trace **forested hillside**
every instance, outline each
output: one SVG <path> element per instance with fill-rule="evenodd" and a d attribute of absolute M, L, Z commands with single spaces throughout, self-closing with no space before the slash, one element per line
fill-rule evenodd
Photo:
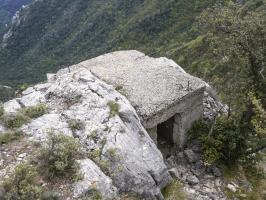
<path fill-rule="evenodd" d="M 183 42 L 182 34 L 189 30 L 195 18 L 207 7 L 212 5 L 215 1 L 213 0 L 196 1 L 192 0 L 185 1 L 181 0 L 112 0 L 108 1 L 102 0 L 78 0 L 74 1 L 66 0 L 47 0 L 35 2 L 29 9 L 23 10 L 20 14 L 22 19 L 20 26 L 12 26 L 12 34 L 0 52 L 0 69 L 2 73 L 0 75 L 1 84 L 14 85 L 18 83 L 28 83 L 37 82 L 44 79 L 46 72 L 56 71 L 60 66 L 72 64 L 95 56 L 103 53 L 119 49 L 137 49 L 146 53 L 169 56 L 170 49 L 175 49 Z"/>
<path fill-rule="evenodd" d="M 11 22 L 12 17 L 15 13 L 17 11 L 23 6 L 21 5 L 26 5 L 30 3 L 33 0 L 0 0 L 0 35 L 2 38 L 2 35 L 7 29 Z"/>

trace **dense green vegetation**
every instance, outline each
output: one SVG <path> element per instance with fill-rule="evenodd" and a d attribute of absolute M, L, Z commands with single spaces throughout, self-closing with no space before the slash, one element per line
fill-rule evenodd
<path fill-rule="evenodd" d="M 180 0 L 129 0 L 125 1 L 119 0 L 112 0 L 108 1 L 100 0 L 93 0 L 89 1 L 83 0 L 72 1 L 68 0 L 48 0 L 35 2 L 29 9 L 22 11 L 20 16 L 24 19 L 20 26 L 15 26 L 12 28 L 13 34 L 9 39 L 5 48 L 0 49 L 0 84 L 15 86 L 22 83 L 33 83 L 45 79 L 45 73 L 55 71 L 63 66 L 72 64 L 95 56 L 103 53 L 120 49 L 137 49 L 149 54 L 158 55 L 170 55 L 170 49 L 176 49 L 183 42 L 182 34 L 189 30 L 196 16 L 200 14 L 204 8 L 213 4 L 216 0 L 190 0 L 186 1 Z"/>
<path fill-rule="evenodd" d="M 37 168 L 31 165 L 26 163 L 23 163 L 16 166 L 15 171 L 11 176 L 11 177 L 7 178 L 3 181 L 3 185 L 6 191 L 5 198 L 7 200 L 11 200 L 15 199 L 20 200 L 39 199 L 43 191 L 40 180 L 38 176 Z"/>
<path fill-rule="evenodd" d="M 33 0 L 0 0 L 0 38 L 5 33 L 10 25 L 12 17 L 15 13 L 17 11 L 21 8 L 22 5 L 26 5 L 32 1 Z"/>
<path fill-rule="evenodd" d="M 49 132 L 48 135 L 48 139 L 45 145 L 41 148 L 39 158 L 41 164 L 40 168 L 42 172 L 47 178 L 51 179 L 57 176 L 68 176 L 66 175 L 73 177 L 75 176 L 78 168 L 75 159 L 78 154 L 79 146 L 78 148 L 78 143 L 73 137 L 67 136 L 61 133 Z"/>

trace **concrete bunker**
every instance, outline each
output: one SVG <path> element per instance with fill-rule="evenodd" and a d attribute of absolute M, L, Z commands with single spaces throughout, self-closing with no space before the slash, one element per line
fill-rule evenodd
<path fill-rule="evenodd" d="M 206 83 L 200 79 L 192 76 L 187 73 L 173 61 L 166 58 L 152 58 L 138 51 L 133 50 L 129 51 L 120 51 L 107 54 L 85 61 L 71 67 L 71 71 L 81 67 L 89 69 L 95 76 L 112 85 L 122 94 L 127 97 L 131 104 L 135 109 L 142 123 L 156 144 L 164 140 L 170 144 L 182 148 L 185 143 L 187 130 L 191 127 L 192 123 L 202 117 L 203 109 L 203 99 Z M 63 70 L 61 73 L 65 73 Z"/>

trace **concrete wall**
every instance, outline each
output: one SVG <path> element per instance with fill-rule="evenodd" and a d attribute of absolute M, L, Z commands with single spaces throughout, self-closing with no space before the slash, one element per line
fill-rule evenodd
<path fill-rule="evenodd" d="M 151 137 L 157 145 L 157 125 L 166 121 L 172 117 L 175 116 L 174 125 L 173 136 L 173 140 L 178 147 L 181 148 L 185 145 L 187 138 L 187 132 L 191 127 L 194 122 L 202 118 L 203 112 L 203 100 L 204 88 L 190 94 L 186 96 L 180 101 L 177 104 L 173 105 L 163 112 L 158 114 L 147 120 L 142 122 L 143 126 L 149 131 Z"/>
<path fill-rule="evenodd" d="M 184 113 L 196 106 L 200 104 L 203 104 L 203 96 L 205 89 L 205 87 L 203 87 L 190 93 L 185 96 L 181 99 L 177 100 L 176 101 L 175 103 L 171 105 L 167 108 L 162 111 L 157 113 L 153 116 L 145 120 L 141 120 L 143 125 L 146 129 L 150 129 L 165 121 L 166 121 L 177 114 L 178 113 Z M 201 113 L 202 115 L 202 111 L 200 111 Z"/>

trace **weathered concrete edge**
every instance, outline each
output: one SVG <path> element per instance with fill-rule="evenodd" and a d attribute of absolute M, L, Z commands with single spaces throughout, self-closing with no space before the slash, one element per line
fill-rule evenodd
<path fill-rule="evenodd" d="M 191 108 L 188 108 L 186 105 L 188 101 L 193 101 L 194 103 L 196 98 L 197 99 L 201 97 L 203 98 L 204 91 L 206 90 L 206 86 L 202 86 L 202 87 L 194 91 L 192 92 L 194 93 L 189 93 L 183 97 L 177 102 L 175 102 L 164 109 L 159 111 L 158 113 L 152 116 L 139 116 L 143 125 L 146 129 L 150 129 L 153 128 L 159 124 L 169 119 L 175 115 L 179 113 L 182 113 Z M 204 103 L 202 102 L 198 102 L 199 105 Z M 195 107 L 195 106 L 196 105 L 192 106 Z"/>

